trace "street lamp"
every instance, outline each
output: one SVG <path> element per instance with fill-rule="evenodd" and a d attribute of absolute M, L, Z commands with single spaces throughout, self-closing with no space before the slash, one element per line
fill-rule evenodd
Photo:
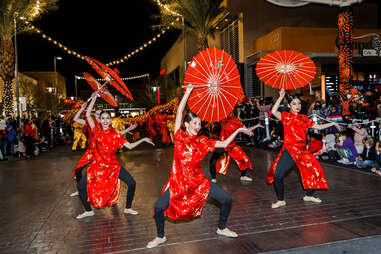
<path fill-rule="evenodd" d="M 56 64 L 57 60 L 62 60 L 62 57 L 58 56 L 54 56 L 54 65 L 55 81 L 55 87 L 56 91 L 55 93 L 57 97 L 57 91 L 58 89 L 57 84 L 58 86 L 57 82 L 58 84 L 57 77 L 57 67 L 56 69 L 57 63 Z"/>
<path fill-rule="evenodd" d="M 76 75 L 74 76 L 75 82 L 75 98 L 77 99 L 78 98 L 77 89 L 77 80 L 81 78 L 80 77 Z"/>
<path fill-rule="evenodd" d="M 15 61 L 14 65 L 15 73 L 16 91 L 16 103 L 17 117 L 19 121 L 21 116 L 20 112 L 19 99 L 19 89 L 18 70 L 18 59 L 17 40 L 17 20 L 18 12 L 15 12 L 13 16 L 14 26 L 14 30 L 15 36 L 14 40 L 15 56 Z M 26 18 L 22 16 L 20 17 L 18 17 L 22 20 L 26 20 Z"/>

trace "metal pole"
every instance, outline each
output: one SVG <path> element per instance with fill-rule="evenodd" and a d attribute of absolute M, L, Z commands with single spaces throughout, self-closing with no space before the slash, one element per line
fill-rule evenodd
<path fill-rule="evenodd" d="M 185 77 L 186 70 L 187 64 L 186 48 L 186 41 L 185 26 L 184 15 L 182 18 L 183 32 L 183 36 L 184 36 L 183 40 L 183 44 L 184 50 L 183 48 L 184 54 L 184 77 Z M 182 79 L 184 80 L 184 78 Z"/>
<path fill-rule="evenodd" d="M 14 46 L 15 50 L 15 72 L 16 90 L 16 103 L 17 117 L 20 124 L 21 113 L 20 115 L 19 98 L 19 89 L 18 70 L 18 59 L 17 40 L 17 27 L 16 16 L 18 15 L 17 11 L 14 15 L 13 20 L 14 18 L 14 26 L 15 36 L 14 40 L 15 44 Z"/>
<path fill-rule="evenodd" d="M 270 133 L 269 123 L 269 119 L 268 112 L 264 112 L 265 118 L 265 124 L 266 136 L 266 140 L 271 140 Z"/>
<path fill-rule="evenodd" d="M 77 93 L 77 76 L 76 75 L 74 76 L 75 80 L 75 94 L 76 100 L 78 98 Z"/>

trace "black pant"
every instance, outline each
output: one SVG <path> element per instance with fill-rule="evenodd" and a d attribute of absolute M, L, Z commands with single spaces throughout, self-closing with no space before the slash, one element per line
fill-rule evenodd
<path fill-rule="evenodd" d="M 82 178 L 82 172 L 84 168 L 90 164 L 90 163 L 87 164 L 81 167 L 76 168 L 75 170 L 76 182 L 79 183 Z"/>
<path fill-rule="evenodd" d="M 283 182 L 285 174 L 295 165 L 295 163 L 292 157 L 287 149 L 284 149 L 282 154 L 277 164 L 275 171 L 274 182 L 274 186 L 275 190 L 278 200 L 284 201 L 284 182 Z M 309 189 L 305 191 L 307 196 L 312 196 L 315 190 Z"/>
<path fill-rule="evenodd" d="M 216 177 L 216 164 L 219 158 L 226 152 L 224 149 L 225 148 L 216 148 L 212 155 L 210 162 L 210 172 L 212 179 L 215 179 Z M 241 171 L 241 176 L 246 176 L 248 169 L 246 169 Z"/>
<path fill-rule="evenodd" d="M 218 228 L 222 229 L 226 228 L 226 224 L 228 216 L 229 216 L 232 204 L 232 200 L 231 196 L 227 193 L 215 183 L 211 182 L 210 190 L 209 193 L 209 197 L 213 198 L 222 204 L 220 212 Z M 165 223 L 164 215 L 164 211 L 168 208 L 169 204 L 169 189 L 167 189 L 160 198 L 156 201 L 154 208 L 154 212 L 155 212 L 154 216 L 157 227 L 157 236 L 162 238 L 164 235 L 164 221 Z"/>
<path fill-rule="evenodd" d="M 122 167 L 120 168 L 119 179 L 121 180 L 127 184 L 128 188 L 126 200 L 126 208 L 131 208 L 132 203 L 134 196 L 136 185 L 136 183 L 132 176 L 127 172 L 127 170 Z M 83 205 L 86 211 L 91 211 L 91 206 L 89 202 L 87 201 L 88 197 L 87 188 L 87 175 L 85 174 L 77 184 L 77 186 L 80 196 Z"/>

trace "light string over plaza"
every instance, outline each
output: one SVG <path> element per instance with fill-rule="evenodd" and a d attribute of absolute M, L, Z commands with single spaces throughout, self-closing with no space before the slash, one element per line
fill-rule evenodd
<path fill-rule="evenodd" d="M 38 34 L 44 39 L 52 43 L 58 47 L 64 50 L 67 54 L 72 55 L 80 59 L 84 60 L 85 56 L 77 51 L 72 49 L 56 40 L 52 38 L 46 34 L 39 28 L 38 28 L 30 23 L 29 21 L 24 21 L 31 27 L 29 28 Z M 124 56 L 118 60 L 112 61 L 105 65 L 110 66 L 123 63 L 128 60 L 133 56 L 142 51 L 150 45 L 157 41 L 162 35 L 166 33 L 166 31 L 170 29 L 170 27 L 166 27 L 157 34 L 150 40 L 146 42 L 134 50 Z"/>
<path fill-rule="evenodd" d="M 121 78 L 123 81 L 128 80 L 138 79 L 142 78 L 149 77 L 149 74 L 147 73 L 145 74 L 139 75 L 127 77 Z M 76 76 L 76 78 L 80 80 L 85 79 L 83 76 Z M 106 81 L 106 79 L 103 79 L 99 78 L 95 80 L 102 81 Z"/>

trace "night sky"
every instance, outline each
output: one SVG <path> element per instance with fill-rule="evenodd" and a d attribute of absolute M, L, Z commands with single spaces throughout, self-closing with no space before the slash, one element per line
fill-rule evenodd
<path fill-rule="evenodd" d="M 158 8 L 152 0 L 105 1 L 95 0 L 60 0 L 59 9 L 43 16 L 44 17 L 33 23 L 46 34 L 69 48 L 83 55 L 87 55 L 104 63 L 122 58 L 125 54 L 130 52 L 152 38 L 159 30 L 153 30 L 151 26 L 159 22 L 154 16 L 158 14 Z M 22 34 L 18 36 L 19 71 L 54 71 L 54 56 L 62 56 L 63 60 L 57 62 L 57 71 L 66 78 L 68 96 L 74 95 L 74 75 L 80 75 L 84 72 L 88 72 L 97 77 L 95 73 L 85 61 L 66 53 L 55 45 L 37 34 Z M 132 57 L 125 63 L 115 66 L 119 69 L 121 77 L 125 77 L 148 73 L 153 77 L 158 76 L 160 69 L 160 59 L 172 45 L 179 34 L 176 30 L 167 33 L 146 49 Z M 83 81 L 78 85 L 82 87 L 87 85 Z"/>

